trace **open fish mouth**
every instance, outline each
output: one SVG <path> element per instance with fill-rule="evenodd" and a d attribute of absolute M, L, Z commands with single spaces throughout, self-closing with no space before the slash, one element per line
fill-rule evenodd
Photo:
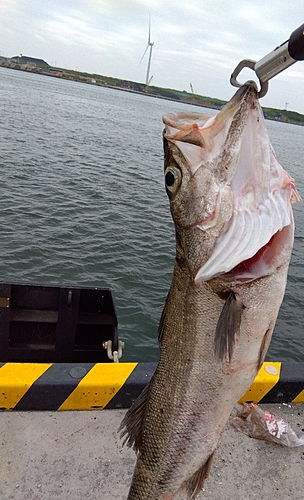
<path fill-rule="evenodd" d="M 251 280 L 268 274 L 281 264 L 276 257 L 279 244 L 281 253 L 288 253 L 293 243 L 293 229 L 294 225 L 291 204 L 301 200 L 294 186 L 294 181 L 278 162 L 269 140 L 262 110 L 259 103 L 255 82 L 249 82 L 240 88 L 226 106 L 214 118 L 207 115 L 181 113 L 166 115 L 163 120 L 166 126 L 164 137 L 167 141 L 176 146 L 183 157 L 188 168 L 189 184 L 196 184 L 191 194 L 196 205 L 189 203 L 193 214 L 183 226 L 186 231 L 203 232 L 204 242 L 210 235 L 211 242 L 209 255 L 201 255 L 201 262 L 196 261 L 196 266 L 192 273 L 197 284 L 221 275 L 227 275 L 226 278 Z M 209 178 L 213 177 L 207 191 L 203 181 L 199 181 L 200 176 L 206 175 L 206 169 L 210 172 Z M 190 252 L 184 247 L 186 256 Z M 223 212 L 226 204 L 226 216 Z M 230 197 L 231 202 L 224 201 Z"/>

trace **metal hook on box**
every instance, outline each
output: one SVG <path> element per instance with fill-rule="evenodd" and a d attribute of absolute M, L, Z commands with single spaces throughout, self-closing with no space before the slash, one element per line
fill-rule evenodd
<path fill-rule="evenodd" d="M 118 351 L 112 351 L 112 341 L 110 340 L 103 343 L 103 348 L 107 350 L 107 355 L 110 360 L 114 360 L 112 361 L 118 363 L 120 358 L 122 357 L 122 352 L 125 344 L 124 343 L 124 342 L 119 340 L 118 343 Z"/>

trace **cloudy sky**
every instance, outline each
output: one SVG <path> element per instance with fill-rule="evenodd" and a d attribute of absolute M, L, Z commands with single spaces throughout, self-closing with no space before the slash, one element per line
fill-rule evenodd
<path fill-rule="evenodd" d="M 99 0 L 0 0 L 0 54 L 9 57 L 21 54 L 44 59 L 51 65 L 142 82 L 145 82 L 148 52 L 139 66 L 139 62 L 147 45 L 148 37 L 149 15 L 151 19 L 151 41 L 154 42 L 151 69 L 154 85 L 190 91 L 190 83 L 198 94 L 229 100 L 233 92 L 229 82 L 231 72 L 242 59 L 259 60 L 288 39 L 291 33 L 304 22 L 304 0 Z M 270 88 L 266 97 L 262 99 L 262 105 L 289 109 L 304 113 L 304 62 L 298 62 L 270 81 Z M 248 70 L 238 77 L 243 82 L 255 74 Z"/>

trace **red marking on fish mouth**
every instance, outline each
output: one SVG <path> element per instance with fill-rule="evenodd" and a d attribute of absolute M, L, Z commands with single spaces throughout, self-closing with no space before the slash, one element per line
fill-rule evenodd
<path fill-rule="evenodd" d="M 247 271 L 262 258 L 266 250 L 271 248 L 273 244 L 275 241 L 275 239 L 279 232 L 272 236 L 272 238 L 261 248 L 260 248 L 254 256 L 248 259 L 247 259 L 240 263 L 231 270 L 230 273 L 236 273 L 241 274 Z"/>
<path fill-rule="evenodd" d="M 248 259 L 241 262 L 225 275 L 230 277 L 238 276 L 240 277 L 245 276 L 251 273 L 252 277 L 258 278 L 266 275 L 281 265 L 282 261 L 277 259 L 278 254 L 287 250 L 292 245 L 293 239 L 293 234 L 292 225 L 285 226 L 280 230 L 276 232 L 266 244 L 257 251 L 255 255 Z"/>

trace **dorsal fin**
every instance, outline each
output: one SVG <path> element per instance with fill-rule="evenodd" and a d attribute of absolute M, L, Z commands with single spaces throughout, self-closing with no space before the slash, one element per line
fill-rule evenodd
<path fill-rule="evenodd" d="M 150 390 L 151 380 L 146 386 L 130 408 L 127 412 L 119 427 L 118 431 L 121 438 L 125 438 L 123 442 L 123 445 L 127 444 L 128 448 L 132 447 L 136 452 L 140 451 L 142 439 L 142 435 L 144 416 L 147 402 Z"/>
<path fill-rule="evenodd" d="M 228 357 L 229 362 L 231 362 L 235 342 L 239 335 L 242 313 L 245 307 L 243 303 L 236 296 L 233 292 L 230 292 L 221 312 L 217 325 L 215 333 L 215 343 L 214 350 L 217 359 L 221 361 Z"/>
<path fill-rule="evenodd" d="M 123 444 L 127 444 L 128 448 L 132 447 L 136 452 L 140 451 L 142 439 L 142 435 L 144 416 L 147 402 L 153 377 L 144 389 L 127 412 L 118 429 L 121 438 L 124 438 Z M 166 303 L 163 310 L 161 316 L 158 331 L 158 341 L 161 346 L 166 316 Z"/>
<path fill-rule="evenodd" d="M 194 499 L 200 492 L 202 490 L 205 479 L 208 477 L 214 455 L 214 451 L 200 469 L 196 471 L 194 475 L 184 483 L 182 488 L 185 492 L 187 496 L 186 498 L 190 500 Z"/>
<path fill-rule="evenodd" d="M 161 315 L 158 330 L 158 342 L 161 347 L 163 335 L 165 323 L 166 317 L 167 301 L 167 299 Z"/>

